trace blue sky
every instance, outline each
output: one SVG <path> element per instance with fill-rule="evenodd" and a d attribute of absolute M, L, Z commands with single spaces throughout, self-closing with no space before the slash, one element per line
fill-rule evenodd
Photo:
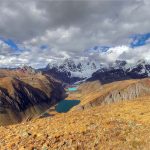
<path fill-rule="evenodd" d="M 27 50 L 26 48 L 23 48 L 19 47 L 22 45 L 17 43 L 11 39 L 6 39 L 2 37 L 1 36 L 0 40 L 4 42 L 14 53 L 20 53 Z M 39 47 L 42 51 L 43 50 L 48 49 L 48 45 L 46 44 L 44 44 Z"/>
<path fill-rule="evenodd" d="M 39 47 L 43 50 L 48 48 L 49 46 L 46 44 L 44 44 Z"/>
<path fill-rule="evenodd" d="M 21 50 L 18 45 L 19 44 L 16 44 L 13 40 L 9 39 L 6 39 L 2 37 L 1 36 L 0 40 L 4 42 L 5 44 L 11 48 L 12 51 L 13 49 L 13 52 L 20 52 Z"/>
<path fill-rule="evenodd" d="M 146 41 L 148 41 L 150 37 L 150 33 L 145 33 L 147 34 L 136 34 L 131 36 L 132 40 L 132 42 L 130 44 L 131 47 L 133 48 L 141 46 L 148 44 L 148 42 Z"/>

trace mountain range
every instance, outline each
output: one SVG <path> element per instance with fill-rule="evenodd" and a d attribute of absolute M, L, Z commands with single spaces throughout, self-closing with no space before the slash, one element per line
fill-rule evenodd
<path fill-rule="evenodd" d="M 135 63 L 129 63 L 126 61 L 117 60 L 113 63 L 109 64 L 103 64 L 98 61 L 89 60 L 85 59 L 81 60 L 65 59 L 66 60 L 57 61 L 53 61 L 46 66 L 47 67 L 40 70 L 45 74 L 48 74 L 53 76 L 53 77 L 58 79 L 65 83 L 70 84 L 72 84 L 78 82 L 87 80 L 90 81 L 95 80 L 99 80 L 103 83 L 107 83 L 109 82 L 122 80 L 129 79 L 138 79 L 148 77 L 150 76 L 150 63 L 144 60 L 140 60 Z"/>
<path fill-rule="evenodd" d="M 139 79 L 146 78 L 150 76 L 150 64 L 144 60 L 140 60 L 134 64 L 130 64 L 125 61 L 116 60 L 114 63 L 106 65 L 106 64 L 99 63 L 99 61 L 94 60 L 94 61 L 86 59 L 80 60 L 67 59 L 59 61 L 54 61 L 48 64 L 45 68 L 39 69 L 35 69 L 29 66 L 24 66 L 19 68 L 9 69 L 0 69 L 0 117 L 1 125 L 10 124 L 23 121 L 25 120 L 29 120 L 37 116 L 43 112 L 48 108 L 56 104 L 66 96 L 66 90 L 65 92 L 66 85 L 78 84 L 91 82 L 98 81 L 102 84 L 110 83 L 116 81 L 120 81 L 132 79 Z"/>

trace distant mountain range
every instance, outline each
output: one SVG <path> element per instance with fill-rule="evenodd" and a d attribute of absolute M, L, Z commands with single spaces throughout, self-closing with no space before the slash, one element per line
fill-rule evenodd
<path fill-rule="evenodd" d="M 96 61 L 90 61 L 85 59 L 80 61 L 78 60 L 67 59 L 59 61 L 54 61 L 50 63 L 46 66 L 46 68 L 40 70 L 43 72 L 47 74 L 49 74 L 58 79 L 66 83 L 72 83 L 89 78 L 93 75 L 92 74 L 98 70 L 103 67 L 103 65 Z"/>
<path fill-rule="evenodd" d="M 46 68 L 40 70 L 45 74 L 48 74 L 64 82 L 64 83 L 68 83 L 70 84 L 84 80 L 99 80 L 103 83 L 106 83 L 120 80 L 131 79 L 138 79 L 148 77 L 150 76 L 150 63 L 149 63 L 144 60 L 140 60 L 134 64 L 130 64 L 125 61 L 116 60 L 114 63 L 108 65 L 104 64 L 102 64 L 98 61 L 88 60 L 80 60 L 82 61 L 70 59 L 65 59 L 65 60 L 57 62 L 58 61 L 54 61 L 50 63 L 46 66 Z"/>
<path fill-rule="evenodd" d="M 145 78 L 150 76 L 150 64 L 143 60 L 141 60 L 136 63 L 131 65 L 127 64 L 127 62 L 123 61 L 116 61 L 114 65 L 107 67 L 109 68 L 104 68 L 100 69 L 93 73 L 91 77 L 88 79 L 87 80 L 91 81 L 96 80 L 98 80 L 102 83 L 110 83 L 110 82 L 123 80 L 130 79 L 138 79 Z"/>
<path fill-rule="evenodd" d="M 39 72 L 42 74 L 47 74 L 53 77 L 58 80 L 62 81 L 65 84 L 73 84 L 77 82 L 91 81 L 98 80 L 102 83 L 108 83 L 110 82 L 123 80 L 130 79 L 139 79 L 143 78 L 150 77 L 150 63 L 144 60 L 140 60 L 133 64 L 128 63 L 127 61 L 117 60 L 113 63 L 111 64 L 107 64 L 101 63 L 97 60 L 81 59 L 83 60 L 71 59 L 63 59 L 65 60 L 54 61 L 50 62 L 45 68 L 39 69 L 35 69 L 29 66 L 24 66 L 20 68 L 18 68 L 23 73 L 27 72 L 32 74 L 35 73 Z M 17 68 L 9 69 L 7 67 L 7 70 L 16 70 Z"/>

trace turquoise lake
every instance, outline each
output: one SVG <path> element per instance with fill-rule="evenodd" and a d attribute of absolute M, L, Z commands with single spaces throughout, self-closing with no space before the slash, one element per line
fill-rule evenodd
<path fill-rule="evenodd" d="M 73 88 L 68 88 L 68 91 L 77 91 L 77 88 L 75 87 L 71 87 Z"/>
<path fill-rule="evenodd" d="M 67 112 L 72 108 L 80 103 L 80 100 L 63 100 L 61 101 L 56 105 L 55 110 L 60 113 L 64 113 Z"/>

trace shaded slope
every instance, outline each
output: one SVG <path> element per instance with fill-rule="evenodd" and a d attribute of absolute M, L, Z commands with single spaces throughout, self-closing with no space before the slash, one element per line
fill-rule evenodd
<path fill-rule="evenodd" d="M 28 74 L 30 73 L 21 73 L 17 71 L 0 70 L 0 74 L 4 76 L 0 78 L 0 125 L 10 124 L 27 120 L 29 120 L 38 115 L 42 112 L 49 108 L 51 106 L 55 104 L 65 96 L 65 93 L 60 83 L 48 76 L 41 75 L 40 73 Z"/>

